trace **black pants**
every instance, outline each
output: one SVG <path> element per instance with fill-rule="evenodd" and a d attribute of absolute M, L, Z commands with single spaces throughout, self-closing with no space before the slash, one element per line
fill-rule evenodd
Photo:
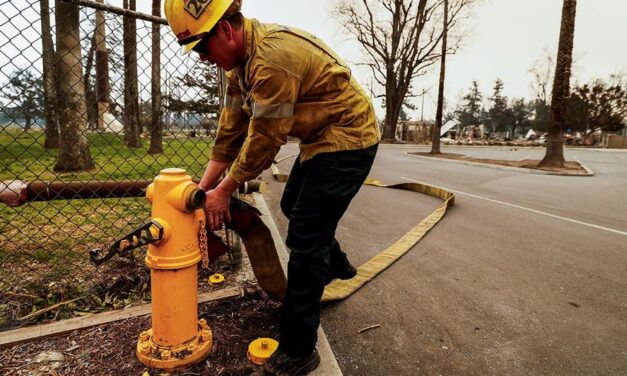
<path fill-rule="evenodd" d="M 308 355 L 312 352 L 317 341 L 317 330 L 320 319 L 320 302 L 325 286 L 329 281 L 329 271 L 335 269 L 340 270 L 347 265 L 348 261 L 335 238 L 335 233 L 338 223 L 367 176 L 373 163 L 379 145 L 375 145 L 366 149 L 325 153 L 320 154 L 301 164 L 297 157 L 284 190 L 281 202 L 282 211 L 289 220 L 288 233 L 286 243 L 290 251 L 288 266 L 288 284 L 286 296 L 281 313 L 280 346 L 284 352 L 293 357 Z"/>

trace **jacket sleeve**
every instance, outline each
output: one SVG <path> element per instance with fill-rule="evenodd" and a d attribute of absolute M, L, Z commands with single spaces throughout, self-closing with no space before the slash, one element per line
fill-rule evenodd
<path fill-rule="evenodd" d="M 252 115 L 248 128 L 248 134 L 241 150 L 229 173 L 230 177 L 240 183 L 254 179 L 264 170 L 270 167 L 281 146 L 286 143 L 294 122 L 294 107 L 298 96 L 300 85 L 300 79 L 282 69 L 269 64 L 259 64 L 251 68 L 251 83 Z"/>
<path fill-rule="evenodd" d="M 234 161 L 240 151 L 246 137 L 248 127 L 249 119 L 247 115 L 242 109 L 242 94 L 237 79 L 233 73 L 231 72 L 227 73 L 228 80 L 224 106 L 219 119 L 216 140 L 210 156 L 212 160 L 228 162 Z"/>

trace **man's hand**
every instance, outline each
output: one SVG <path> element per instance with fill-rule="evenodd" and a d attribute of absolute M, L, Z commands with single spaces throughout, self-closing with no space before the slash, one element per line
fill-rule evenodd
<path fill-rule="evenodd" d="M 218 188 L 206 192 L 206 213 L 208 226 L 212 231 L 216 231 L 222 228 L 223 223 L 226 222 L 230 223 L 231 219 L 229 210 L 230 198 L 230 193 L 218 187 Z"/>

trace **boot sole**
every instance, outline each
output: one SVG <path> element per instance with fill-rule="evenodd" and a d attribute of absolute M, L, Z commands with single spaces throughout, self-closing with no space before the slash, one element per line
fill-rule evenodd
<path fill-rule="evenodd" d="M 307 363 L 298 369 L 296 371 L 293 375 L 296 376 L 304 376 L 318 368 L 319 365 L 321 360 L 319 356 L 316 356 L 316 357 L 312 359 Z"/>

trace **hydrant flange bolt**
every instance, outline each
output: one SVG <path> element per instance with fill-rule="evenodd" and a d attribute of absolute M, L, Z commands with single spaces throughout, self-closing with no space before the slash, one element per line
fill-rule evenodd
<path fill-rule="evenodd" d="M 145 355 L 149 354 L 150 350 L 150 344 L 148 343 L 140 343 L 138 347 L 138 348 L 140 354 Z"/>
<path fill-rule="evenodd" d="M 144 342 L 149 340 L 150 336 L 148 332 L 144 331 L 140 333 L 140 341 Z"/>
<path fill-rule="evenodd" d="M 212 333 L 210 329 L 202 329 L 201 333 L 201 337 L 203 341 L 207 341 L 211 339 L 212 335 Z"/>

